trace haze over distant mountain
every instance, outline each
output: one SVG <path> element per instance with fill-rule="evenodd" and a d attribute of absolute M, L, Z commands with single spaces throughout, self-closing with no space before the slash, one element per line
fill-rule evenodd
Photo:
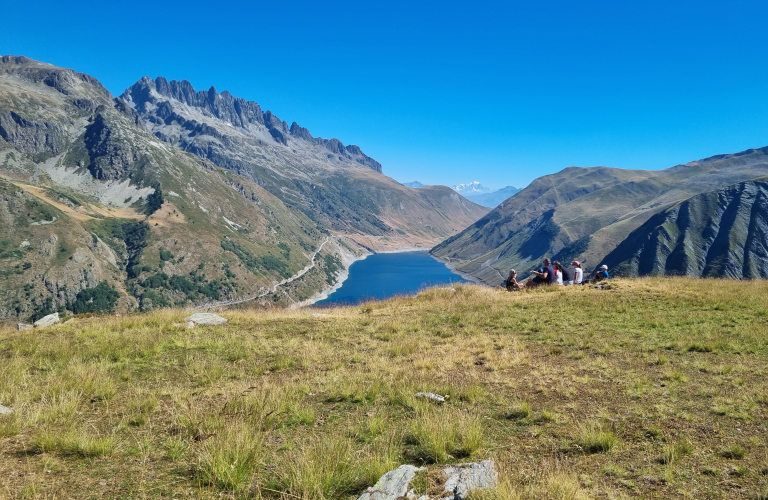
<path fill-rule="evenodd" d="M 508 186 L 501 189 L 481 194 L 468 194 L 464 196 L 469 200 L 480 205 L 490 208 L 494 208 L 502 202 L 518 192 L 522 190 L 513 186 Z"/>
<path fill-rule="evenodd" d="M 420 188 L 426 186 L 418 181 L 413 181 L 411 182 L 406 182 L 402 183 L 402 185 L 413 188 Z"/>
<path fill-rule="evenodd" d="M 625 170 L 605 167 L 567 168 L 555 174 L 540 177 L 461 233 L 443 242 L 432 250 L 433 255 L 448 261 L 459 270 L 495 285 L 512 267 L 523 272 L 537 266 L 545 256 L 566 263 L 577 257 L 591 269 L 606 261 L 619 275 L 670 274 L 697 276 L 755 277 L 768 275 L 765 181 L 768 176 L 768 147 L 712 157 L 659 171 Z"/>
<path fill-rule="evenodd" d="M 262 306 L 299 304 L 333 285 L 344 268 L 367 248 L 373 250 L 432 245 L 472 223 L 488 211 L 446 187 L 432 186 L 416 190 L 404 187 L 381 173 L 381 165 L 359 149 L 336 140 L 316 138 L 295 123 L 290 127 L 256 104 L 211 90 L 197 93 L 188 83 L 144 78 L 116 99 L 92 76 L 21 57 L 1 56 L 0 61 L 0 293 L 0 319 L 13 317 L 25 320 L 56 309 L 82 313 L 101 306 L 129 310 L 257 298 L 251 303 Z"/>

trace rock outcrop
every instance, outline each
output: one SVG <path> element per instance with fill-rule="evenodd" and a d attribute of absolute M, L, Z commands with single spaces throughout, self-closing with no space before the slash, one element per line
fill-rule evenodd
<path fill-rule="evenodd" d="M 226 323 L 227 319 L 216 314 L 210 313 L 196 313 L 184 318 L 185 321 L 194 323 L 196 325 L 217 325 Z"/>
<path fill-rule="evenodd" d="M 390 471 L 380 478 L 374 486 L 367 489 L 357 500 L 435 500 L 439 499 L 464 500 L 475 490 L 495 487 L 498 479 L 494 461 L 490 459 L 481 462 L 452 465 L 442 468 L 440 476 L 441 484 L 426 484 L 427 492 L 416 492 L 412 484 L 418 473 L 427 470 L 410 465 L 402 465 L 394 470 Z"/>
<path fill-rule="evenodd" d="M 381 164 L 363 153 L 359 147 L 354 145 L 345 146 L 337 139 L 314 138 L 307 129 L 294 122 L 289 126 L 270 111 L 263 111 L 258 103 L 237 97 L 226 91 L 219 94 L 213 85 L 208 91 L 196 91 L 188 81 L 169 81 L 163 77 L 159 77 L 154 80 L 148 77 L 144 77 L 126 90 L 122 97 L 132 104 L 140 115 L 156 126 L 162 124 L 169 125 L 175 122 L 188 132 L 179 136 L 180 146 L 199 155 L 221 163 L 219 157 L 212 157 L 213 153 L 210 148 L 200 147 L 201 143 L 195 137 L 206 136 L 221 139 L 228 134 L 219 132 L 204 121 L 206 116 L 211 117 L 255 135 L 261 129 L 265 129 L 275 142 L 287 147 L 291 139 L 304 141 L 308 145 L 321 147 L 343 160 L 352 161 L 378 172 L 382 172 Z M 202 116 L 197 119 L 186 118 L 175 109 L 174 101 L 200 110 Z M 168 138 L 168 134 L 158 131 L 158 137 Z"/>
<path fill-rule="evenodd" d="M 60 318 L 58 312 L 42 317 L 38 320 L 34 322 L 34 326 L 39 328 L 51 326 L 60 323 Z"/>

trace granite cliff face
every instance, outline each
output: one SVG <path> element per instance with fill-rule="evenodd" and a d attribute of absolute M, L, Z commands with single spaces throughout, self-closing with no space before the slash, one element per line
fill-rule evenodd
<path fill-rule="evenodd" d="M 524 272 L 538 265 L 545 256 L 565 262 L 578 258 L 590 268 L 596 267 L 634 231 L 656 216 L 695 196 L 768 175 L 768 148 L 748 150 L 737 154 L 721 155 L 659 171 L 638 171 L 599 167 L 581 168 L 571 167 L 555 174 L 540 177 L 529 186 L 508 199 L 464 231 L 433 248 L 432 254 L 449 261 L 460 270 L 494 284 L 512 268 Z M 714 274 L 732 276 L 733 272 L 718 267 Z M 611 262 L 617 263 L 624 260 L 618 258 Z M 742 276 L 750 276 L 745 270 Z"/>
<path fill-rule="evenodd" d="M 301 303 L 335 282 L 346 263 L 369 248 L 429 247 L 482 216 L 486 211 L 444 188 L 421 192 L 405 188 L 379 172 L 380 166 L 355 147 L 315 138 L 294 126 L 295 136 L 285 124 L 256 105 L 213 91 L 200 93 L 181 83 L 164 83 L 135 87 L 137 100 L 144 88 L 153 98 L 139 102 L 114 97 L 91 76 L 21 57 L 0 57 L 0 283 L 0 320 L 27 319 L 47 311 L 83 311 L 105 301 L 118 310 L 143 310 L 165 306 L 182 306 L 258 297 L 250 303 L 267 307 Z"/>
<path fill-rule="evenodd" d="M 739 279 L 768 278 L 768 178 L 762 180 L 739 183 L 716 191 L 695 196 L 656 215 L 634 231 L 604 259 L 617 275 L 628 276 L 663 275 L 678 275 L 698 277 L 725 277 Z"/>

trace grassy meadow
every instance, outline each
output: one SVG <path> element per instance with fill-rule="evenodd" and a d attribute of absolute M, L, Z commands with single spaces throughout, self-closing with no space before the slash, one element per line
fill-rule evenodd
<path fill-rule="evenodd" d="M 768 499 L 768 282 L 677 279 L 613 280 L 604 291 L 590 287 L 558 287 L 514 294 L 472 285 L 428 289 L 417 296 L 346 308 L 264 312 L 242 310 L 222 312 L 230 321 L 222 326 L 177 327 L 188 311 L 168 310 L 118 317 L 76 318 L 67 324 L 31 331 L 0 330 L 0 402 L 16 411 L 0 417 L 0 498 L 226 498 L 353 499 L 385 472 L 405 462 L 437 468 L 440 464 L 494 458 L 502 480 L 497 489 L 474 495 L 474 499 L 520 499 L 727 498 Z M 445 404 L 437 405 L 414 398 L 420 390 L 449 396 Z M 419 482 L 426 491 L 432 473 Z"/>

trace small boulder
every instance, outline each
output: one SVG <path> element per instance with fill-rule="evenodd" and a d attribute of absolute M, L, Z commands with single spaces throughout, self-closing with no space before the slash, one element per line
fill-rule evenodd
<path fill-rule="evenodd" d="M 495 487 L 498 479 L 494 461 L 490 459 L 481 462 L 460 464 L 447 466 L 442 469 L 445 481 L 442 485 L 444 491 L 436 496 L 425 495 L 416 493 L 410 483 L 416 478 L 416 473 L 425 469 L 410 465 L 403 465 L 383 475 L 374 486 L 367 489 L 357 500 L 464 500 L 475 490 Z"/>
<path fill-rule="evenodd" d="M 51 314 L 46 316 L 34 322 L 34 327 L 46 327 L 51 326 L 55 324 L 60 323 L 60 320 L 58 312 Z"/>
<path fill-rule="evenodd" d="M 188 322 L 192 322 L 197 325 L 217 325 L 222 324 L 227 322 L 227 319 L 220 316 L 216 314 L 210 313 L 196 313 L 183 319 Z"/>
<path fill-rule="evenodd" d="M 373 487 L 369 487 L 357 500 L 396 500 L 405 496 L 408 492 L 410 483 L 414 478 L 417 472 L 422 469 L 411 465 L 402 465 L 396 469 L 388 472 L 381 477 Z"/>
<path fill-rule="evenodd" d="M 13 413 L 13 410 L 0 404 L 0 415 Z"/>
<path fill-rule="evenodd" d="M 489 459 L 481 462 L 460 464 L 443 469 L 447 477 L 444 487 L 445 493 L 453 493 L 453 500 L 462 500 L 467 498 L 472 491 L 483 488 L 491 488 L 495 486 L 498 478 L 493 459 Z"/>
<path fill-rule="evenodd" d="M 444 403 L 446 398 L 440 395 L 429 392 L 420 392 L 415 394 L 415 398 L 426 399 L 438 403 Z"/>
<path fill-rule="evenodd" d="M 33 325 L 24 323 L 18 323 L 17 327 L 18 329 L 18 331 L 24 331 L 33 329 Z"/>

